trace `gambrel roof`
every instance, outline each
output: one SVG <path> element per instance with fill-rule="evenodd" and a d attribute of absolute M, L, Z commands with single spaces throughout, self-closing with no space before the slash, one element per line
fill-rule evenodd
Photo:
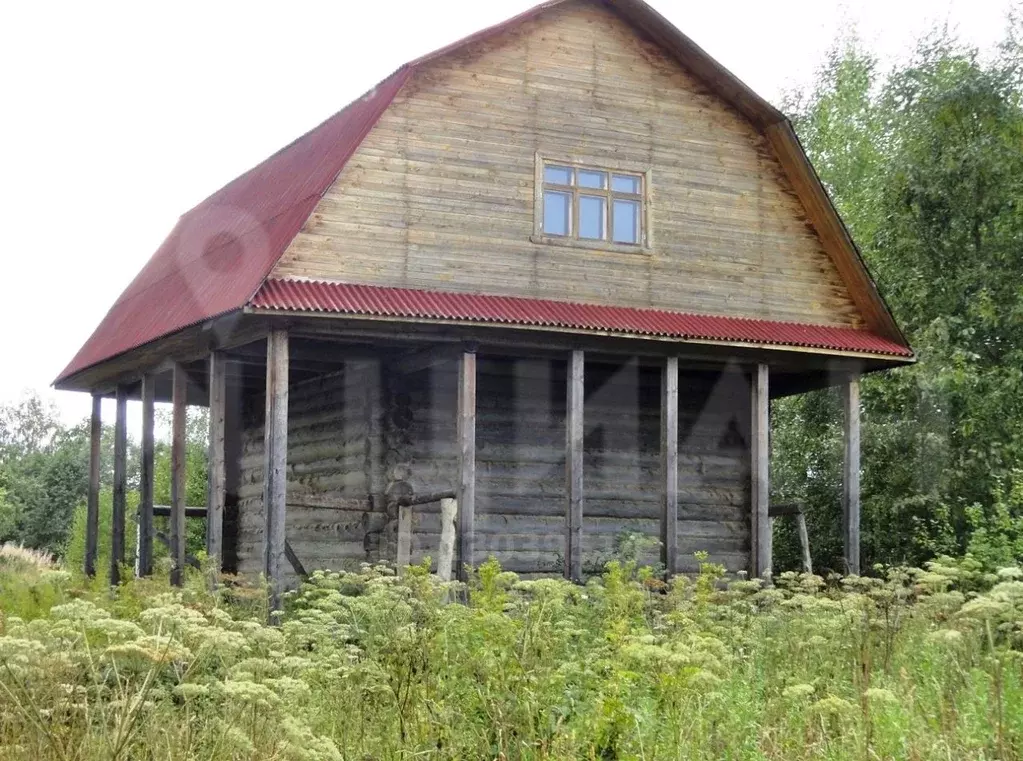
<path fill-rule="evenodd" d="M 419 66 L 495 36 L 570 0 L 553 0 L 404 65 L 370 91 L 285 148 L 219 190 L 184 215 L 55 382 L 62 386 L 79 372 L 162 337 L 225 314 L 244 309 L 295 311 L 293 304 L 274 301 L 274 294 L 285 292 L 278 281 L 268 281 L 272 269 L 379 118 Z M 642 0 L 588 0 L 611 8 L 637 31 L 653 40 L 761 132 L 777 155 L 808 216 L 865 321 L 867 329 L 831 328 L 820 338 L 822 326 L 681 314 L 657 309 L 628 309 L 658 324 L 693 325 L 683 318 L 726 321 L 728 327 L 704 338 L 741 343 L 802 346 L 911 359 L 912 354 L 868 272 L 852 240 L 806 156 L 787 118 L 746 86 Z M 556 325 L 539 317 L 553 302 L 515 298 L 517 314 L 524 311 L 523 325 Z M 574 306 L 602 310 L 599 330 L 636 336 L 630 322 L 615 323 L 615 307 Z M 374 298 L 397 303 L 430 302 L 429 292 L 410 301 L 407 289 L 373 288 Z M 451 321 L 509 322 L 485 311 L 473 316 L 453 315 Z M 408 307 L 394 313 L 404 317 L 438 319 L 437 315 Z M 339 311 L 336 305 L 309 303 L 305 312 Z M 695 335 L 681 328 L 662 335 L 685 339 Z M 352 308 L 346 314 L 374 314 L 372 310 Z M 569 320 L 559 327 L 587 327 Z M 531 300 L 536 315 L 529 318 Z"/>

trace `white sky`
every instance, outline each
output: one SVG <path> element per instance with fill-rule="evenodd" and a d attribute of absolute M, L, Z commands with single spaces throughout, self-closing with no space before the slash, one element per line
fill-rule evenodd
<path fill-rule="evenodd" d="M 273 3 L 250 0 L 176 0 L 168 3 L 11 1 L 0 9 L 0 404 L 17 398 L 24 389 L 36 389 L 54 398 L 69 423 L 88 414 L 88 396 L 47 389 L 182 213 L 217 188 L 326 118 L 404 62 L 526 9 L 537 0 L 295 0 Z M 809 81 L 835 36 L 855 26 L 864 43 L 887 60 L 905 53 L 923 33 L 946 21 L 965 42 L 987 49 L 1000 40 L 1010 0 L 713 0 L 652 0 L 661 13 L 766 98 L 778 104 L 782 91 Z"/>

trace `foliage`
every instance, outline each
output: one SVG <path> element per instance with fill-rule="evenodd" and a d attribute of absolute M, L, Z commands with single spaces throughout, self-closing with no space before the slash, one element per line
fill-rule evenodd
<path fill-rule="evenodd" d="M 88 488 L 89 420 L 68 428 L 61 423 L 54 408 L 45 404 L 37 395 L 29 394 L 16 404 L 0 406 L 0 542 L 17 542 L 58 554 L 70 552 L 73 562 L 80 565 L 84 554 L 85 502 Z M 189 505 L 203 505 L 206 501 L 208 416 L 203 408 L 189 408 L 186 429 L 186 500 Z M 110 518 L 114 441 L 113 426 L 105 425 L 102 430 L 100 480 L 101 486 L 100 569 L 107 568 L 110 549 Z M 128 526 L 126 532 L 129 558 L 134 547 L 133 519 L 138 500 L 140 448 L 129 435 L 127 452 Z M 154 468 L 154 499 L 157 504 L 170 504 L 170 447 L 168 441 L 158 440 L 155 447 Z M 201 521 L 190 521 L 188 527 L 188 551 L 196 555 L 204 546 L 204 527 Z M 157 416 L 157 430 L 170 430 L 170 414 L 160 409 Z M 158 520 L 157 529 L 166 529 L 165 521 Z M 163 550 L 159 545 L 155 547 L 158 558 Z"/>
<path fill-rule="evenodd" d="M 943 35 L 924 41 L 912 61 L 882 76 L 875 61 L 851 39 L 835 47 L 811 91 L 792 97 L 788 106 L 803 142 L 920 358 L 916 366 L 863 380 L 863 551 L 866 562 L 921 562 L 938 554 L 974 550 L 993 561 L 1022 560 L 1023 508 L 1014 489 L 1023 457 L 1023 293 L 1018 280 L 1023 268 L 1023 116 L 1019 37 L 1010 33 L 998 59 L 986 62 Z M 775 408 L 774 460 L 777 497 L 806 503 L 815 560 L 822 568 L 840 569 L 840 420 L 835 392 L 818 392 L 782 401 Z M 792 531 L 779 530 L 778 567 L 798 567 L 798 546 Z M 1000 548 L 992 555 L 981 547 Z"/>
<path fill-rule="evenodd" d="M 13 571 L 0 563 L 0 752 L 4 759 L 251 758 L 312 759 L 371 758 L 725 758 L 736 759 L 1023 758 L 1023 629 L 1023 572 L 1017 566 L 986 574 L 977 563 L 942 560 L 925 570 L 889 569 L 876 578 L 825 579 L 786 573 L 772 589 L 742 579 L 725 583 L 719 567 L 706 563 L 698 579 L 678 577 L 667 586 L 633 563 L 610 562 L 604 575 L 581 588 L 559 579 L 522 580 L 491 561 L 479 569 L 468 590 L 436 581 L 424 567 L 413 567 L 400 579 L 389 568 L 365 566 L 359 573 L 317 572 L 290 598 L 279 628 L 262 625 L 266 612 L 251 602 L 263 593 L 227 584 L 210 594 L 202 574 L 193 573 L 182 591 L 152 580 L 131 581 L 113 593 L 78 586 L 60 570 Z M 452 589 L 468 604 L 448 604 Z"/>

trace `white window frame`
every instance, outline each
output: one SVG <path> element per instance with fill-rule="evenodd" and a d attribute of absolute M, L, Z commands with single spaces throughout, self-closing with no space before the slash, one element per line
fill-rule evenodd
<path fill-rule="evenodd" d="M 650 170 L 617 162 L 602 161 L 588 157 L 579 156 L 562 158 L 538 152 L 535 157 L 534 198 L 534 230 L 530 239 L 536 243 L 629 253 L 648 253 L 652 246 L 652 187 Z M 578 238 L 578 207 L 580 194 L 606 197 L 604 224 L 605 239 Z M 555 235 L 544 232 L 544 189 L 571 194 L 570 226 L 568 235 Z M 638 243 L 613 242 L 613 201 L 616 199 L 638 201 L 640 205 L 639 221 L 640 234 Z M 577 182 L 570 186 L 563 186 L 545 183 L 544 170 L 548 166 L 570 167 L 575 170 L 602 172 L 607 174 L 607 187 L 603 189 L 579 187 Z M 638 194 L 616 192 L 611 189 L 614 174 L 629 175 L 639 178 L 641 187 Z"/>

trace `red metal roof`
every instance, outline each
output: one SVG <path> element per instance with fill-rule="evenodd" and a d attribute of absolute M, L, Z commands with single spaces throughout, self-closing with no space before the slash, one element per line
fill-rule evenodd
<path fill-rule="evenodd" d="M 861 329 L 776 321 L 691 314 L 648 308 L 616 307 L 517 297 L 434 291 L 306 280 L 268 279 L 248 305 L 255 309 L 295 312 L 329 313 L 553 327 L 692 340 L 703 340 L 814 348 L 911 358 L 912 353 L 907 347 Z"/>
<path fill-rule="evenodd" d="M 314 209 L 320 199 L 409 76 L 409 70 L 403 68 L 331 118 L 209 197 L 179 219 L 178 224 L 105 316 L 98 327 L 57 379 L 58 383 L 81 370 L 153 340 L 243 306 L 260 285 Z"/>

